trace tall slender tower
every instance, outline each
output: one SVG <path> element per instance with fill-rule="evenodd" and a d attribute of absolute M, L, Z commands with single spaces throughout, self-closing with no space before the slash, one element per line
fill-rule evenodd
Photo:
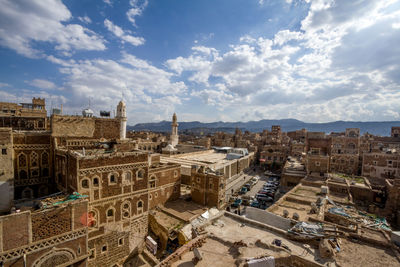
<path fill-rule="evenodd" d="M 175 113 L 174 113 L 172 118 L 172 122 L 171 127 L 172 125 L 172 130 L 170 138 L 170 142 L 173 147 L 175 147 L 178 143 L 179 140 L 178 129 L 177 117 Z"/>
<path fill-rule="evenodd" d="M 126 108 L 126 104 L 121 100 L 118 105 L 117 108 L 117 118 L 120 119 L 120 139 L 126 139 L 126 129 L 127 121 Z"/>

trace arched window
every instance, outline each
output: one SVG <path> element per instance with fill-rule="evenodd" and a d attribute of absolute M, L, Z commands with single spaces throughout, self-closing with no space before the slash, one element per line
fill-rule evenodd
<path fill-rule="evenodd" d="M 49 156 L 47 152 L 43 152 L 42 154 L 42 158 L 41 159 L 42 165 L 48 165 L 49 163 Z"/>
<path fill-rule="evenodd" d="M 88 226 L 91 227 L 97 227 L 98 215 L 97 211 L 95 210 L 91 210 L 88 214 Z"/>
<path fill-rule="evenodd" d="M 36 152 L 32 152 L 30 156 L 30 160 L 32 168 L 33 167 L 38 167 L 39 165 L 38 154 Z"/>
<path fill-rule="evenodd" d="M 156 175 L 155 177 L 154 175 L 150 177 L 149 183 L 149 187 L 151 188 L 155 188 L 156 186 Z"/>
<path fill-rule="evenodd" d="M 118 173 L 113 173 L 109 174 L 109 184 L 115 184 L 117 183 Z"/>
<path fill-rule="evenodd" d="M 131 204 L 129 200 L 122 202 L 121 208 L 122 218 L 125 219 L 129 218 L 131 215 Z"/>
<path fill-rule="evenodd" d="M 138 180 L 139 179 L 143 179 L 145 175 L 145 171 L 143 169 L 139 169 L 141 170 L 138 170 L 136 174 Z"/>
<path fill-rule="evenodd" d="M 83 179 L 81 182 L 82 188 L 87 188 L 85 189 L 89 188 L 89 180 L 87 179 Z"/>
<path fill-rule="evenodd" d="M 126 171 L 128 172 L 125 172 L 123 176 L 124 178 L 123 182 L 126 183 L 131 183 L 132 179 L 132 173 L 130 171 Z"/>
<path fill-rule="evenodd" d="M 28 177 L 27 176 L 27 172 L 23 170 L 22 169 L 19 173 L 19 178 L 22 179 L 27 179 Z"/>
<path fill-rule="evenodd" d="M 93 187 L 98 187 L 99 185 L 99 178 L 98 177 L 94 177 L 93 180 Z"/>
<path fill-rule="evenodd" d="M 26 155 L 24 154 L 20 154 L 18 157 L 18 165 L 21 169 L 21 167 L 26 167 L 26 161 L 27 163 L 26 159 Z"/>
<path fill-rule="evenodd" d="M 137 213 L 140 214 L 143 212 L 143 200 L 142 202 L 141 200 L 137 202 Z"/>
<path fill-rule="evenodd" d="M 107 216 L 108 218 L 113 217 L 114 217 L 114 209 L 111 208 L 107 210 Z"/>

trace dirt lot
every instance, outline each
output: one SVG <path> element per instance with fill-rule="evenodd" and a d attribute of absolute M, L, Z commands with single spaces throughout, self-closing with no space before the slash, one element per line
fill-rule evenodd
<path fill-rule="evenodd" d="M 342 239 L 341 252 L 337 254 L 336 258 L 337 262 L 340 266 L 346 266 L 350 267 L 357 266 L 368 267 L 366 266 L 376 267 L 374 266 L 389 267 L 400 266 L 399 262 L 390 249 L 386 249 L 377 247 L 373 247 L 362 243 L 357 243 Z"/>

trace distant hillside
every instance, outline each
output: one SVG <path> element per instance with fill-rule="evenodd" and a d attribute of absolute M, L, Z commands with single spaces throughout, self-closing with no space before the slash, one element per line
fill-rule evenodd
<path fill-rule="evenodd" d="M 179 131 L 185 132 L 192 132 L 200 134 L 213 133 L 217 131 L 232 132 L 239 127 L 242 131 L 247 130 L 253 132 L 260 132 L 265 129 L 270 130 L 272 125 L 280 125 L 285 132 L 292 131 L 304 128 L 310 131 L 317 131 L 329 133 L 332 132 L 343 132 L 347 128 L 360 128 L 360 132 L 363 133 L 368 132 L 375 135 L 386 136 L 390 136 L 390 130 L 392 126 L 400 126 L 400 121 L 368 122 L 337 121 L 326 123 L 307 123 L 293 119 L 284 119 L 280 120 L 266 120 L 243 122 L 221 122 L 203 123 L 198 121 L 188 122 L 179 122 Z M 134 126 L 128 126 L 128 130 L 142 131 L 167 132 L 171 130 L 171 121 L 162 121 L 155 123 L 141 123 Z"/>

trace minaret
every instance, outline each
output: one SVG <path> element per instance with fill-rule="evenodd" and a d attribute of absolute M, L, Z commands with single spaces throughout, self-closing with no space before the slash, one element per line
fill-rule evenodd
<path fill-rule="evenodd" d="M 178 128 L 177 117 L 175 113 L 174 113 L 172 118 L 172 122 L 171 127 L 172 125 L 172 130 L 170 138 L 170 142 L 173 147 L 175 147 L 178 143 L 179 137 L 178 132 Z"/>
<path fill-rule="evenodd" d="M 126 104 L 121 100 L 118 105 L 117 108 L 117 118 L 120 119 L 120 139 L 126 139 L 126 129 L 127 121 L 126 108 Z"/>

